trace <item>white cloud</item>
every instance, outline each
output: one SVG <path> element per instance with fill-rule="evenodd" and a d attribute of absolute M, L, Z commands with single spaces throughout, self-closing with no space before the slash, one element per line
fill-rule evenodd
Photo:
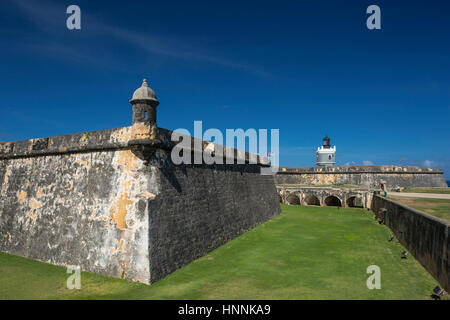
<path fill-rule="evenodd" d="M 373 162 L 368 160 L 364 160 L 362 163 L 364 164 L 362 165 L 373 165 Z"/>
<path fill-rule="evenodd" d="M 430 160 L 424 160 L 423 162 L 423 166 L 427 168 L 431 168 L 437 165 L 436 164 L 434 161 Z"/>

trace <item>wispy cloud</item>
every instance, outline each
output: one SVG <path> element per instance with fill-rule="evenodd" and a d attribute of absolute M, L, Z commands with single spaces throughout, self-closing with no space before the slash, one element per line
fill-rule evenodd
<path fill-rule="evenodd" d="M 64 19 L 61 19 L 65 11 L 63 4 L 56 4 L 43 1 L 12 0 L 8 0 L 12 3 L 25 14 L 25 18 L 31 22 L 35 24 L 35 26 L 41 30 L 46 31 L 60 27 L 64 27 Z"/>
<path fill-rule="evenodd" d="M 450 158 L 428 159 L 423 160 L 417 159 L 414 160 L 406 158 L 407 157 L 402 157 L 395 162 L 400 165 L 417 166 L 431 168 L 438 168 L 442 170 L 443 170 L 444 174 L 447 179 L 450 179 Z"/>
<path fill-rule="evenodd" d="M 235 69 L 263 77 L 271 76 L 271 74 L 259 66 L 239 62 L 234 60 L 219 56 L 201 49 L 180 38 L 173 38 L 164 37 L 148 32 L 143 33 L 100 21 L 99 16 L 95 18 L 82 11 L 82 30 L 76 32 L 86 32 L 86 37 L 92 37 L 93 39 L 104 38 L 113 38 L 132 47 L 139 48 L 145 53 L 167 57 L 174 59 L 215 64 L 223 67 Z M 35 24 L 38 29 L 55 37 L 60 37 L 64 36 L 65 26 L 65 8 L 63 4 L 50 3 L 46 1 L 40 1 L 14 0 L 13 2 L 21 11 L 28 20 Z M 59 51 L 63 53 L 69 50 L 70 54 L 61 56 L 71 58 L 77 57 L 82 58 L 90 58 L 88 54 L 78 47 L 67 49 L 64 44 L 51 43 L 48 39 L 43 39 L 37 44 L 30 45 L 30 48 L 34 48 L 41 51 L 47 49 L 51 55 Z M 88 62 L 92 60 L 96 60 L 91 58 Z"/>
<path fill-rule="evenodd" d="M 423 162 L 423 166 L 427 168 L 431 168 L 435 166 L 436 165 L 435 161 L 429 160 L 424 160 Z"/>
<path fill-rule="evenodd" d="M 140 47 L 148 53 L 161 55 L 177 59 L 190 60 L 196 60 L 215 64 L 223 66 L 242 70 L 261 76 L 270 76 L 270 74 L 259 67 L 247 64 L 243 64 L 232 60 L 200 52 L 190 48 L 190 45 L 178 40 L 166 40 L 158 36 L 150 34 L 142 34 L 122 28 L 115 27 L 108 25 L 102 24 L 98 26 L 98 30 L 103 30 L 104 33 L 112 35 L 121 40 L 135 46 Z"/>
<path fill-rule="evenodd" d="M 430 168 L 435 168 L 441 166 L 441 165 L 450 164 L 450 159 L 443 159 L 437 160 L 423 159 L 425 160 L 417 159 L 410 159 L 406 157 L 402 157 L 397 160 L 396 163 L 400 165 L 413 166 L 418 166 Z"/>

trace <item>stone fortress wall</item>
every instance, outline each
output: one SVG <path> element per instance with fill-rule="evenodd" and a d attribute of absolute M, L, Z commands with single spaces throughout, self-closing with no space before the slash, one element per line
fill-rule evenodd
<path fill-rule="evenodd" d="M 396 187 L 447 187 L 441 170 L 412 167 L 382 166 L 365 166 L 314 168 L 296 168 L 282 167 L 276 176 L 262 175 L 261 170 L 270 167 L 269 159 L 257 156 L 257 163 L 250 163 L 250 154 L 233 149 L 222 154 L 224 161 L 229 155 L 235 164 L 173 164 L 170 155 L 176 143 L 171 140 L 172 132 L 156 126 L 156 96 L 145 81 L 133 96 L 133 125 L 127 127 L 14 142 L 0 142 L 0 250 L 6 252 L 62 266 L 75 265 L 83 270 L 145 283 L 152 283 L 250 229 L 281 213 L 279 201 L 290 203 L 298 198 L 298 203 L 310 205 L 338 205 L 353 206 L 357 200 L 367 208 L 372 201 L 367 190 L 377 189 L 382 181 L 388 189 Z M 345 189 L 298 189 L 280 188 L 278 196 L 275 184 L 317 185 L 348 184 L 357 185 L 366 190 Z M 190 146 L 187 151 L 193 157 L 207 150 L 218 150 L 220 146 L 187 136 Z M 237 164 L 237 159 L 241 159 L 243 164 Z"/>
<path fill-rule="evenodd" d="M 372 200 L 373 193 L 365 189 L 349 188 L 318 187 L 306 186 L 296 186 L 294 185 L 288 186 L 276 185 L 280 203 L 295 205 L 305 205 L 328 206 L 354 207 L 359 206 L 365 208 L 370 208 Z"/>
<path fill-rule="evenodd" d="M 6 252 L 62 266 L 78 265 L 83 270 L 145 283 L 152 283 L 250 229 L 279 214 L 280 208 L 273 176 L 260 174 L 260 170 L 271 165 L 267 159 L 259 157 L 256 164 L 249 164 L 249 154 L 232 149 L 232 159 L 243 158 L 245 164 L 220 165 L 190 164 L 174 165 L 169 156 L 174 145 L 170 138 L 172 132 L 156 126 L 156 106 L 151 104 L 156 98 L 144 96 L 131 100 L 141 104 L 133 109 L 133 126 L 16 142 L 0 142 L 0 250 Z M 190 138 L 190 154 L 200 153 L 212 144 L 205 142 L 195 143 L 196 139 Z"/>
<path fill-rule="evenodd" d="M 442 170 L 438 169 L 407 166 L 381 166 L 371 165 L 369 166 L 348 166 L 316 168 L 312 167 L 280 167 L 278 173 L 275 177 L 275 183 L 278 185 L 289 184 L 312 185 L 344 185 L 342 184 L 354 185 L 371 190 L 378 190 L 383 181 L 388 191 L 398 187 L 410 188 L 415 187 L 447 187 Z"/>
<path fill-rule="evenodd" d="M 376 215 L 385 225 L 391 229 L 400 243 L 408 249 L 411 253 L 447 292 L 450 292 L 450 239 L 449 235 L 450 223 L 446 221 L 417 210 L 413 209 L 377 195 L 374 195 L 372 199 L 372 208 Z"/>

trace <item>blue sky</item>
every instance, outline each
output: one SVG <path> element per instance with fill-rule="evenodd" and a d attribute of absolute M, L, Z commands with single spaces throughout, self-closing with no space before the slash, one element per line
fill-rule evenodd
<path fill-rule="evenodd" d="M 450 3 L 446 1 L 216 1 L 35 1 L 3 0 L 0 9 L 0 34 L 2 42 L 0 53 L 0 140 L 9 141 L 125 126 L 131 124 L 131 108 L 128 101 L 145 76 L 159 97 L 158 125 L 167 129 L 185 128 L 193 131 L 193 120 L 203 120 L 203 128 L 257 128 L 280 128 L 280 164 L 287 166 L 313 166 L 315 159 L 315 151 L 326 133 L 337 148 L 337 165 L 365 163 L 412 165 L 441 167 L 450 179 L 450 145 L 448 133 L 450 114 Z M 66 28 L 66 7 L 72 4 L 80 6 L 82 14 L 82 30 L 71 31 Z M 371 3 L 381 7 L 381 30 L 368 30 L 366 9 Z"/>

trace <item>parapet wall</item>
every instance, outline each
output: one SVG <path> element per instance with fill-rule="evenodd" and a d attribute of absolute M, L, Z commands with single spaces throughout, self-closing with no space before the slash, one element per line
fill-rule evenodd
<path fill-rule="evenodd" d="M 173 271 L 199 257 L 250 229 L 281 213 L 275 186 L 271 175 L 261 175 L 259 165 L 182 165 L 172 169 L 162 170 L 159 179 L 159 195 L 150 204 L 150 236 L 151 276 L 152 282 L 156 281 Z"/>
<path fill-rule="evenodd" d="M 446 221 L 397 203 L 393 201 L 375 195 L 372 200 L 372 209 L 375 213 L 393 232 L 401 244 L 406 247 L 409 251 L 440 284 L 447 292 L 450 292 L 450 240 L 449 233 L 450 223 Z"/>
<path fill-rule="evenodd" d="M 315 185 L 332 185 L 347 184 L 356 185 L 368 189 L 379 189 L 381 181 L 384 182 L 388 190 L 398 187 L 410 188 L 415 187 L 448 187 L 441 169 L 406 166 L 344 166 L 342 167 L 330 167 L 313 169 L 313 167 L 280 167 L 279 171 L 275 178 L 275 184 L 292 184 Z"/>
<path fill-rule="evenodd" d="M 222 165 L 174 165 L 169 158 L 174 144 L 170 139 L 171 131 L 140 123 L 129 127 L 0 144 L 0 250 L 11 253 L 59 265 L 78 265 L 84 270 L 146 283 L 154 282 L 238 235 L 280 213 L 273 176 L 260 175 L 260 169 L 271 164 L 260 157 L 255 164 L 248 164 L 249 155 L 233 150 L 233 158 L 244 157 L 244 164 Z M 192 138 L 192 153 L 199 152 L 212 143 L 203 142 L 196 144 Z"/>

